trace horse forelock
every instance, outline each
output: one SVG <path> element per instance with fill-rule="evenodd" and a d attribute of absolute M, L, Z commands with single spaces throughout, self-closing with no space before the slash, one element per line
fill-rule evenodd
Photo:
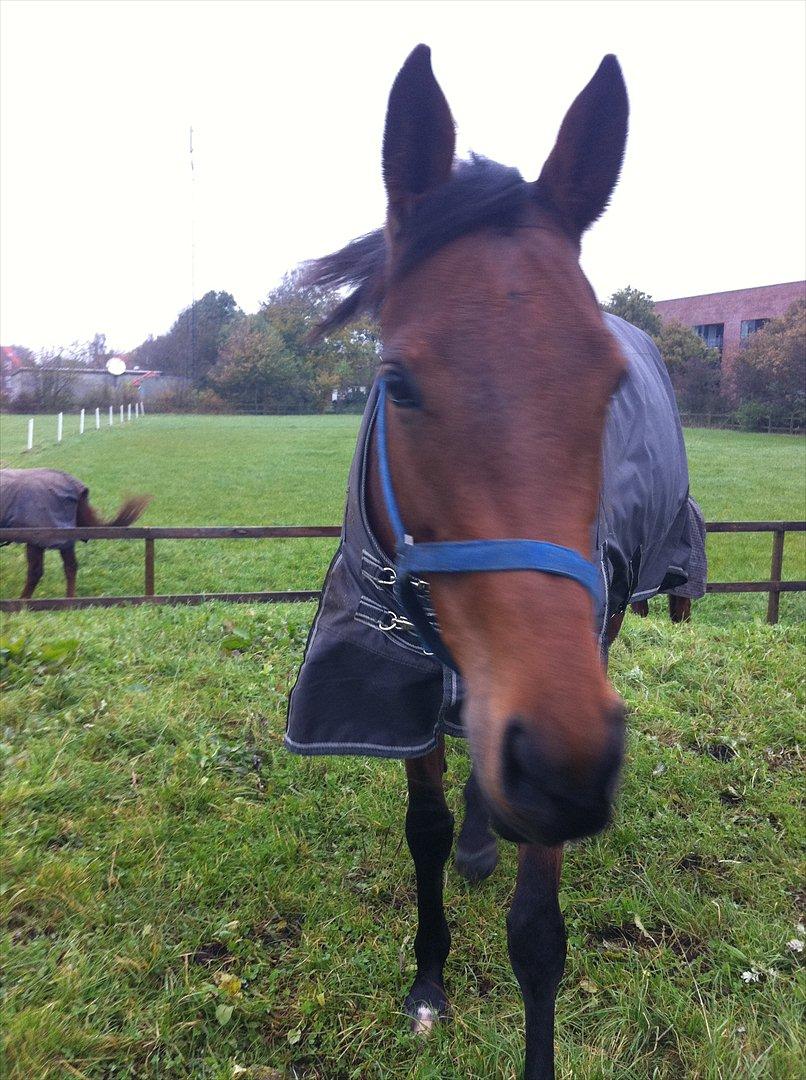
<path fill-rule="evenodd" d="M 535 187 L 523 180 L 519 171 L 474 154 L 469 160 L 457 163 L 450 179 L 422 197 L 408 216 L 395 237 L 394 252 L 390 251 L 385 229 L 379 229 L 354 240 L 338 251 L 307 264 L 303 272 L 303 281 L 307 285 L 348 292 L 316 329 L 314 335 L 320 338 L 342 327 L 363 314 L 377 316 L 389 283 L 411 272 L 425 259 L 452 241 L 471 232 L 487 227 L 508 229 L 517 227 L 522 221 L 527 207 L 535 202 Z"/>

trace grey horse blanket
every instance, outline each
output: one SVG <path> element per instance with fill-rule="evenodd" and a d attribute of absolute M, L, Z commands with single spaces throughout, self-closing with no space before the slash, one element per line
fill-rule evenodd
<path fill-rule="evenodd" d="M 0 474 L 0 528 L 70 528 L 76 525 L 77 506 L 80 500 L 88 491 L 87 487 L 76 478 L 62 471 L 47 469 L 1 469 Z M 70 546 L 70 542 L 55 542 L 42 547 L 63 548 Z"/>
<path fill-rule="evenodd" d="M 297 681 L 289 700 L 285 745 L 299 754 L 356 754 L 395 758 L 417 757 L 431 751 L 442 733 L 461 735 L 461 679 L 426 651 L 393 596 L 394 570 L 371 530 L 366 509 L 366 468 L 379 400 L 375 384 L 365 409 L 349 478 L 345 518 L 339 547 L 329 569 Z M 664 591 L 698 598 L 705 592 L 706 568 L 703 518 L 698 506 L 690 497 L 686 454 L 673 390 L 660 355 L 648 335 L 613 315 L 603 316 L 627 360 L 627 371 L 611 402 L 603 445 L 603 480 L 598 517 L 590 547 L 601 567 L 606 592 L 592 629 L 598 636 L 606 662 L 606 621 L 633 600 L 642 600 Z"/>

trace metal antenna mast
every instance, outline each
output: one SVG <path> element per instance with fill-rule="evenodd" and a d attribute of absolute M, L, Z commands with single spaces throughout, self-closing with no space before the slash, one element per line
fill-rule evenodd
<path fill-rule="evenodd" d="M 191 210 L 191 298 L 190 327 L 190 359 L 189 370 L 185 373 L 192 379 L 196 374 L 196 322 L 195 299 L 195 170 L 193 156 L 193 129 L 191 124 L 189 131 L 189 154 L 191 177 L 191 190 L 190 194 Z"/>

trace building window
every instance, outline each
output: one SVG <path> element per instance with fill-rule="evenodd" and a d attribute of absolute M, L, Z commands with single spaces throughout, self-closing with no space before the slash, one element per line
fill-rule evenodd
<path fill-rule="evenodd" d="M 723 346 L 724 328 L 724 323 L 717 324 L 707 324 L 695 325 L 693 329 L 703 340 L 709 348 L 716 348 L 721 351 Z"/>
<path fill-rule="evenodd" d="M 745 320 L 741 322 L 740 335 L 741 341 L 745 342 L 754 334 L 761 329 L 770 320 L 767 318 L 761 318 L 759 319 Z"/>

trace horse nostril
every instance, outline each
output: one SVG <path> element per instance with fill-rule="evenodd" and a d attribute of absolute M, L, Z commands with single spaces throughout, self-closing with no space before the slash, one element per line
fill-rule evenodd
<path fill-rule="evenodd" d="M 521 722 L 515 720 L 510 723 L 504 735 L 503 750 L 502 784 L 505 796 L 514 805 L 522 805 L 534 800 L 535 788 L 545 782 L 545 765 L 533 735 L 527 731 Z"/>

